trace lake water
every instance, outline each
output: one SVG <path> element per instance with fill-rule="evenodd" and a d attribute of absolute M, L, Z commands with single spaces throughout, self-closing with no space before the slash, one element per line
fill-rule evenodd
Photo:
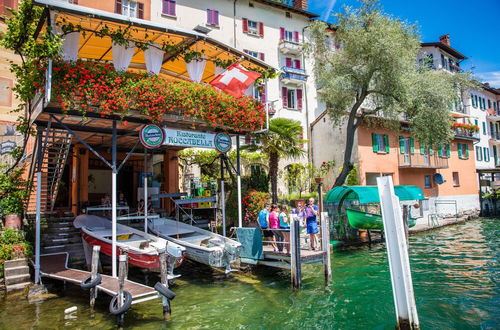
<path fill-rule="evenodd" d="M 172 321 L 166 323 L 162 320 L 161 301 L 157 300 L 133 306 L 126 315 L 125 326 L 132 329 L 185 328 L 235 329 L 320 328 L 347 329 L 394 329 L 395 315 L 385 245 L 381 244 L 371 247 L 335 250 L 332 255 L 333 282 L 325 288 L 321 265 L 306 265 L 303 269 L 303 288 L 298 292 L 291 292 L 289 272 L 260 268 L 252 273 L 235 273 L 228 278 L 223 274 L 205 267 L 186 265 L 178 271 L 184 274 L 173 288 L 177 295 L 173 303 Z M 500 279 L 499 264 L 500 220 L 482 219 L 411 237 L 410 242 L 410 255 L 415 293 L 420 322 L 422 329 L 500 329 Z M 88 308 L 88 294 L 75 286 L 68 286 L 66 293 L 53 291 L 59 295 L 42 302 L 30 303 L 19 295 L 0 298 L 0 329 L 57 329 L 65 327 L 75 329 L 107 329 L 115 327 L 115 319 L 108 314 L 109 298 L 99 299 L 94 312 Z M 64 309 L 78 305 L 78 311 L 64 316 Z M 150 278 L 150 285 L 156 282 L 157 278 Z M 143 275 L 136 272 L 135 277 Z"/>

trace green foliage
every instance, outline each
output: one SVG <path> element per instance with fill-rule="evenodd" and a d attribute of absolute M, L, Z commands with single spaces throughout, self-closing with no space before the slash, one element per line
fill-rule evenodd
<path fill-rule="evenodd" d="M 290 164 L 283 172 L 283 178 L 289 190 L 289 194 L 298 193 L 300 199 L 303 192 L 315 192 L 317 189 L 317 184 L 314 178 L 323 178 L 334 165 L 334 161 L 330 161 L 328 162 L 323 162 L 320 167 L 316 167 L 313 163 L 309 162 L 305 164 L 297 163 Z"/>
<path fill-rule="evenodd" d="M 346 180 L 346 184 L 349 185 L 353 186 L 355 185 L 359 185 L 359 177 L 357 164 L 356 166 L 355 164 L 349 173 Z"/>
<path fill-rule="evenodd" d="M 23 253 L 26 258 L 31 257 L 32 253 L 32 247 L 30 243 L 25 240 L 25 234 L 21 231 L 15 230 L 7 228 L 0 232 L 0 277 L 3 277 L 3 262 L 6 260 L 10 260 L 14 257 L 16 257 L 15 253 Z"/>
<path fill-rule="evenodd" d="M 23 201 L 27 199 L 26 182 L 22 179 L 22 175 L 24 171 L 23 169 L 17 169 L 7 173 L 0 173 L 0 216 L 4 216 L 10 214 L 14 214 L 23 215 Z"/>
<path fill-rule="evenodd" d="M 268 192 L 269 190 L 269 177 L 265 172 L 261 171 L 253 171 L 250 175 L 243 177 L 242 178 L 242 186 L 248 188 L 246 189 L 250 189 L 262 192 Z"/>

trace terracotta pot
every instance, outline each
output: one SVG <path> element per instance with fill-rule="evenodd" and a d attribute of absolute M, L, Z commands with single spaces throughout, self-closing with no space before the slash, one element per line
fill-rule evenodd
<path fill-rule="evenodd" d="M 5 227 L 18 230 L 21 229 L 21 225 L 22 223 L 20 215 L 14 214 L 7 214 L 9 215 L 5 215 Z"/>

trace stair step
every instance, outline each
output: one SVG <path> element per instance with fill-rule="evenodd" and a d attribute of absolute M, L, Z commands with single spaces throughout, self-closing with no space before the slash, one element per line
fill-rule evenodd
<path fill-rule="evenodd" d="M 27 274 L 16 275 L 10 276 L 5 276 L 5 285 L 8 286 L 10 285 L 22 283 L 30 281 L 30 275 L 29 273 Z"/>
<path fill-rule="evenodd" d="M 14 260 L 8 260 L 4 261 L 4 268 L 12 268 L 16 267 L 27 266 L 27 260 L 25 259 L 16 259 Z"/>
<path fill-rule="evenodd" d="M 25 265 L 25 266 L 12 267 L 4 269 L 4 273 L 5 277 L 13 276 L 18 275 L 28 274 L 29 276 L 29 266 Z"/>
<path fill-rule="evenodd" d="M 29 282 L 25 282 L 12 285 L 6 285 L 6 290 L 7 292 L 11 292 L 23 290 L 27 287 L 31 285 L 32 284 L 29 280 Z"/>

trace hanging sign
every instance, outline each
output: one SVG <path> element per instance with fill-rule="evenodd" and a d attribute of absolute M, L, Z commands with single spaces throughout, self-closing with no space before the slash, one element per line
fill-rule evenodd
<path fill-rule="evenodd" d="M 232 141 L 230 136 L 226 133 L 219 133 L 215 135 L 215 147 L 218 152 L 222 153 L 226 153 L 231 149 L 232 145 Z"/>
<path fill-rule="evenodd" d="M 152 149 L 160 147 L 164 143 L 165 135 L 163 129 L 157 125 L 153 124 L 149 124 L 144 126 L 141 130 L 139 135 L 141 143 L 146 147 Z"/>
<path fill-rule="evenodd" d="M 219 133 L 217 134 L 193 131 L 186 131 L 167 128 L 164 129 L 165 135 L 164 144 L 172 146 L 191 147 L 215 149 L 221 153 L 225 153 L 231 149 L 231 139 L 229 135 L 225 133 Z"/>

